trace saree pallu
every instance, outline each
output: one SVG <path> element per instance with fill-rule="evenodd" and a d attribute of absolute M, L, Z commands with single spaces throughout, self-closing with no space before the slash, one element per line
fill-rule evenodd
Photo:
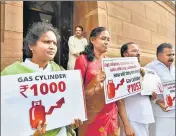
<path fill-rule="evenodd" d="M 92 100 L 88 99 L 86 104 L 87 106 L 87 114 L 88 120 L 83 123 L 84 124 L 80 126 L 78 130 L 79 130 L 79 136 L 114 136 L 118 136 L 118 130 L 119 126 L 118 117 L 118 111 L 117 107 L 115 103 L 104 105 L 104 102 L 102 101 L 104 98 L 104 92 L 101 92 L 103 93 L 93 96 Z"/>
<path fill-rule="evenodd" d="M 118 123 L 117 108 L 115 104 L 113 103 L 114 104 L 105 105 L 100 113 L 98 113 L 94 120 L 93 119 L 92 123 L 88 124 L 87 129 L 85 135 L 86 136 L 110 136 L 108 135 L 114 136 L 118 136 Z"/>

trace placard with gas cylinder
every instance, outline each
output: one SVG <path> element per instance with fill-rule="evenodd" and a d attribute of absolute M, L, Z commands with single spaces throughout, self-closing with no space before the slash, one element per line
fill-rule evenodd
<path fill-rule="evenodd" d="M 167 106 L 167 110 L 175 110 L 175 97 L 176 99 L 175 93 L 176 89 L 175 91 L 175 80 L 171 81 L 165 82 L 163 82 L 164 91 L 163 92 L 165 104 Z"/>
<path fill-rule="evenodd" d="M 134 95 L 141 92 L 142 88 L 141 82 L 140 67 L 140 66 L 136 57 L 129 57 L 125 58 L 104 58 L 102 61 L 102 69 L 106 74 L 106 79 L 104 83 L 104 88 L 105 98 L 106 104 L 111 103 L 113 102 L 129 96 Z"/>
<path fill-rule="evenodd" d="M 1 76 L 1 135 L 6 136 L 14 135 L 15 136 L 27 136 L 32 135 L 38 124 L 40 120 L 44 123 L 46 120 L 47 124 L 47 130 L 53 129 L 68 125 L 74 122 L 74 119 L 80 119 L 83 121 L 85 121 L 87 117 L 86 115 L 85 102 L 82 88 L 82 84 L 80 71 L 75 70 L 73 71 L 44 72 L 37 73 L 12 75 L 5 76 Z M 76 104 L 76 110 L 74 109 Z"/>

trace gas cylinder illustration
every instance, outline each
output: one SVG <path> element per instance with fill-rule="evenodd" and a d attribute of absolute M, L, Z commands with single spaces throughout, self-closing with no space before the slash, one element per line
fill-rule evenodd
<path fill-rule="evenodd" d="M 115 97 L 115 91 L 118 90 L 121 85 L 123 85 L 124 81 L 124 77 L 120 82 L 121 83 L 117 84 L 116 88 L 115 85 L 113 81 L 114 80 L 108 80 L 107 88 L 108 98 L 111 99 Z"/>
<path fill-rule="evenodd" d="M 173 104 L 172 99 L 170 95 L 166 95 L 167 106 L 168 105 L 170 108 Z"/>
<path fill-rule="evenodd" d="M 43 124 L 45 123 L 46 119 L 46 115 L 51 115 L 55 107 L 56 108 L 61 108 L 62 104 L 66 102 L 65 101 L 64 98 L 62 98 L 55 103 L 58 105 L 54 106 L 51 106 L 48 112 L 45 112 L 45 108 L 42 104 L 42 101 L 41 100 L 37 101 L 32 101 L 32 106 L 29 111 L 30 119 L 30 124 L 32 128 L 37 128 L 37 126 L 40 120 L 41 120 Z"/>
<path fill-rule="evenodd" d="M 114 80 L 108 80 L 107 90 L 108 92 L 107 91 L 108 95 L 109 100 L 110 99 L 114 97 L 115 95 L 115 85 L 113 81 Z"/>
<path fill-rule="evenodd" d="M 41 100 L 37 101 L 32 101 L 32 106 L 29 111 L 30 113 L 30 123 L 32 128 L 36 128 L 38 124 L 38 123 L 40 120 L 44 123 L 46 119 L 45 116 L 45 108 L 42 104 Z"/>

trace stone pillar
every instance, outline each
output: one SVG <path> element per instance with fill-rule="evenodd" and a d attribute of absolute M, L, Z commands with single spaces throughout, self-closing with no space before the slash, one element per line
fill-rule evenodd
<path fill-rule="evenodd" d="M 80 25 L 83 26 L 85 34 L 84 32 L 84 34 L 86 38 L 89 38 L 90 31 L 94 28 L 98 26 L 99 26 L 98 23 L 98 11 L 97 2 L 95 1 L 90 1 L 86 2 L 82 1 L 75 1 L 74 4 L 74 19 L 73 23 L 74 21 L 73 27 L 74 25 L 73 29 L 76 25 Z"/>
<path fill-rule="evenodd" d="M 7 1 L 5 2 L 1 2 L 1 70 L 3 70 L 3 68 L 11 64 L 16 61 L 21 61 L 22 59 L 23 38 L 23 2 L 19 1 L 17 2 Z"/>

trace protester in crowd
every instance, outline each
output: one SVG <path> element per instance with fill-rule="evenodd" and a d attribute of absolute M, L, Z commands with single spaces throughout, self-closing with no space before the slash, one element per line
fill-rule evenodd
<path fill-rule="evenodd" d="M 90 34 L 89 44 L 85 49 L 81 55 L 77 58 L 75 65 L 75 69 L 79 69 L 80 70 L 82 75 L 85 94 L 86 102 L 87 109 L 88 121 L 84 122 L 79 128 L 79 136 L 118 136 L 118 117 L 117 113 L 118 109 L 117 108 L 116 103 L 105 104 L 104 92 L 103 83 L 106 77 L 104 72 L 100 69 L 102 69 L 101 62 L 103 57 L 104 58 L 105 57 L 104 53 L 106 52 L 108 47 L 110 43 L 110 35 L 106 28 L 104 27 L 97 27 L 92 30 Z"/>
<path fill-rule="evenodd" d="M 154 118 L 149 96 L 145 96 L 138 93 L 138 94 L 125 98 L 120 101 L 118 101 L 119 114 L 123 123 L 123 125 L 124 131 L 122 135 L 125 136 L 149 136 L 149 132 L 148 128 L 149 124 L 154 122 Z M 137 57 L 140 64 L 140 50 L 138 45 L 132 42 L 131 42 L 124 44 L 121 48 L 121 57 Z"/>
<path fill-rule="evenodd" d="M 23 62 L 16 62 L 7 67 L 2 71 L 1 75 L 11 75 L 28 73 L 41 72 L 47 72 L 58 71 L 63 70 L 63 68 L 52 61 L 57 51 L 58 45 L 60 38 L 60 36 L 57 30 L 50 24 L 43 22 L 37 22 L 39 23 L 34 23 L 28 31 L 25 40 L 26 45 L 28 45 L 28 54 L 27 52 L 28 58 Z M 34 132 L 34 136 L 60 136 L 60 132 L 64 133 L 64 130 L 66 135 L 67 133 L 67 136 L 75 136 L 75 132 L 73 131 L 72 126 L 76 127 L 80 125 L 81 121 L 76 119 L 74 123 L 76 123 L 75 124 L 65 127 L 59 128 L 45 132 L 46 128 L 46 123 L 40 121 L 36 131 Z M 44 125 L 41 124 L 44 123 Z M 14 123 L 16 122 L 11 122 Z"/>
<path fill-rule="evenodd" d="M 167 108 L 167 107 L 164 102 L 164 98 L 163 95 L 158 95 L 158 97 L 157 99 L 153 99 L 152 104 L 153 109 L 154 113 L 155 120 L 155 124 L 150 126 L 150 128 L 151 136 L 175 136 L 175 110 L 168 111 Z M 175 67 L 173 63 L 174 61 L 174 53 L 173 46 L 169 43 L 161 43 L 157 48 L 156 54 L 157 58 L 157 59 L 146 65 L 146 67 L 151 69 L 155 71 L 160 78 L 162 82 L 165 82 L 175 80 Z"/>
<path fill-rule="evenodd" d="M 76 59 L 80 54 L 80 52 L 82 52 L 87 44 L 87 39 L 83 37 L 83 27 L 81 26 L 76 26 L 75 29 L 75 35 L 74 35 L 70 37 L 68 42 L 69 48 L 69 58 L 68 62 L 67 69 L 72 70 L 74 69 Z"/>

